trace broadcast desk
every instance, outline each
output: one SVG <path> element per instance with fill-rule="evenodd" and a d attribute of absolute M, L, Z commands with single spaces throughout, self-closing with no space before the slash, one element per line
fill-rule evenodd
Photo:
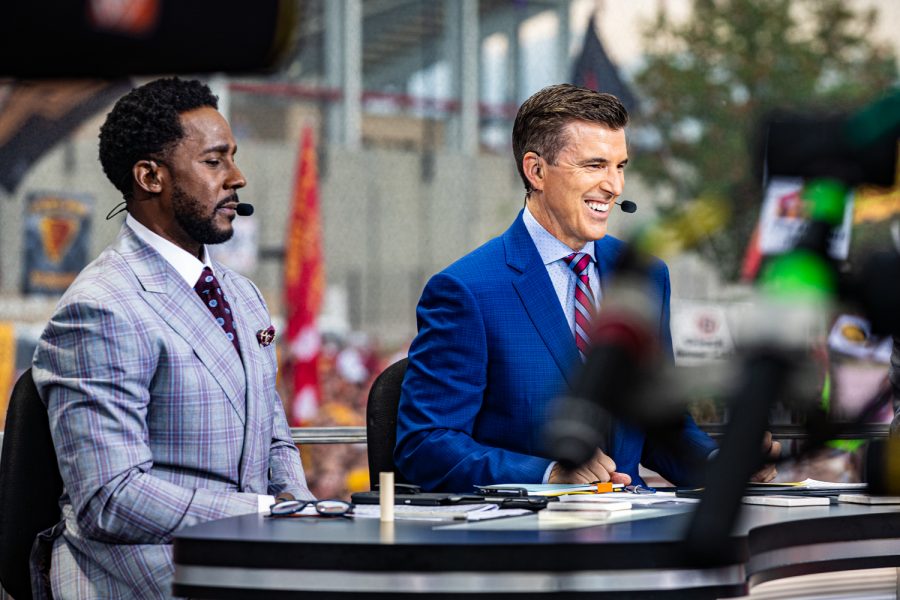
<path fill-rule="evenodd" d="M 883 567 L 900 567 L 900 506 L 835 505 L 806 507 L 745 506 L 735 532 L 734 556 L 723 556 L 721 566 L 696 566 L 689 561 L 680 541 L 691 517 L 688 509 L 675 507 L 659 517 L 567 530 L 485 530 L 485 523 L 455 529 L 424 521 L 400 521 L 385 525 L 374 519 L 310 519 L 275 520 L 254 514 L 196 525 L 176 534 L 174 594 L 199 598 L 395 598 L 404 594 L 422 594 L 445 598 L 474 595 L 493 600 L 560 597 L 681 598 L 714 598 L 744 595 L 751 585 L 794 575 Z M 521 519 L 538 519 L 532 514 Z"/>

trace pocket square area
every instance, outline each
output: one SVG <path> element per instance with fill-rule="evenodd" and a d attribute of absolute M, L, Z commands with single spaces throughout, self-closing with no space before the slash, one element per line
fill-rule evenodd
<path fill-rule="evenodd" d="M 275 328 L 271 325 L 265 329 L 261 329 L 256 332 L 256 336 L 260 345 L 264 347 L 270 345 L 274 341 L 275 337 Z"/>

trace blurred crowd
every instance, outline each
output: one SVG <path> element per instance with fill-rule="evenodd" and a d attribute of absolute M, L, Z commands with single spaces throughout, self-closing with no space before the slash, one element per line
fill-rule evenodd
<path fill-rule="evenodd" d="M 367 398 L 374 379 L 388 366 L 405 355 L 406 349 L 398 351 L 383 351 L 378 343 L 363 333 L 353 333 L 346 336 L 324 335 L 319 362 L 320 404 L 317 416 L 303 425 L 307 427 L 332 427 L 365 426 Z M 301 456 L 310 488 L 317 498 L 348 498 L 352 492 L 370 490 L 366 444 L 306 444 L 301 447 Z"/>

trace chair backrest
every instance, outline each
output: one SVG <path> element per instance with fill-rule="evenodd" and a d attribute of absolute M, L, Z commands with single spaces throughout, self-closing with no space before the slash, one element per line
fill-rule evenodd
<path fill-rule="evenodd" d="M 396 438 L 397 416 L 401 387 L 409 359 L 403 358 L 385 369 L 375 380 L 369 393 L 367 407 L 366 433 L 370 484 L 374 490 L 379 480 L 379 473 L 391 471 L 395 473 L 395 483 L 408 483 L 399 472 L 394 464 L 393 455 Z"/>
<path fill-rule="evenodd" d="M 49 426 L 47 411 L 40 398 L 32 377 L 30 368 L 17 380 L 9 403 L 0 458 L 0 582 L 5 590 L 17 600 L 28 600 L 32 599 L 29 566 L 30 549 L 38 533 L 55 525 L 60 519 L 59 501 L 63 488 Z"/>

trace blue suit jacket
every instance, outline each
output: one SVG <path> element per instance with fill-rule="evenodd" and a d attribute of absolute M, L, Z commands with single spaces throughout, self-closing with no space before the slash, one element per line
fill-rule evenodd
<path fill-rule="evenodd" d="M 574 339 L 546 269 L 519 213 L 511 228 L 434 276 L 427 284 L 417 308 L 418 335 L 412 343 L 399 406 L 395 463 L 406 478 L 428 490 L 470 491 L 473 485 L 516 482 L 540 483 L 551 460 L 544 455 L 542 433 L 556 397 L 573 383 L 570 377 L 580 361 Z M 687 415 L 683 449 L 692 456 L 675 456 L 636 429 L 616 422 L 608 452 L 616 462 L 618 471 L 628 473 L 637 483 L 639 461 L 676 484 L 694 481 L 688 465 L 712 452 L 716 445 Z M 649 292 L 658 302 L 659 335 L 664 346 L 671 351 L 669 323 L 670 282 L 666 265 L 656 260 Z M 608 235 L 595 243 L 601 286 L 608 281 L 624 243 Z"/>

